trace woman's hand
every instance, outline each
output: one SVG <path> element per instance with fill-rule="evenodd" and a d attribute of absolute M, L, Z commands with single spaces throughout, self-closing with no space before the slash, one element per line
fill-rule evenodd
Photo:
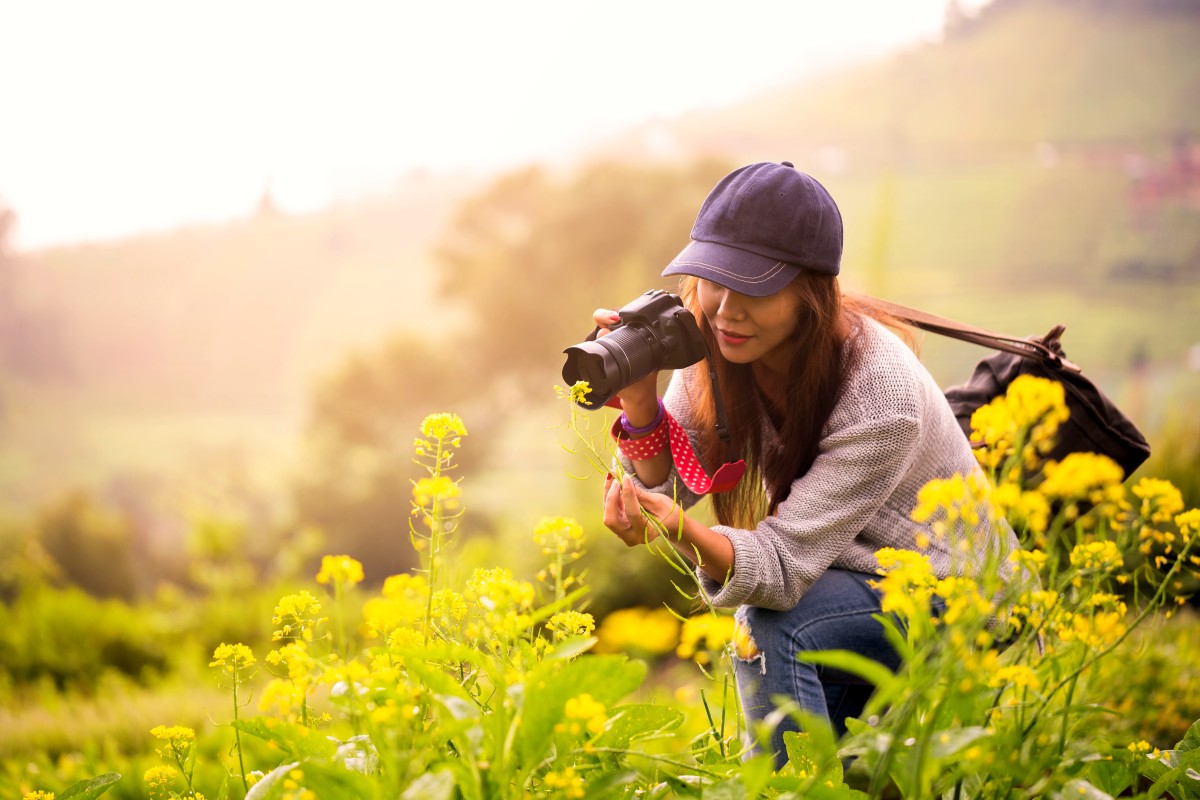
<path fill-rule="evenodd" d="M 682 513 L 678 506 L 667 496 L 642 490 L 634 484 L 631 477 L 626 476 L 623 481 L 617 481 L 610 476 L 606 479 L 605 488 L 603 523 L 629 547 L 650 542 L 659 535 L 660 529 L 657 525 L 648 521 L 642 513 L 643 508 L 653 518 L 659 520 L 668 532 L 677 530 L 681 526 Z"/>
<path fill-rule="evenodd" d="M 657 413 L 658 383 L 658 372 L 653 372 L 646 377 L 620 390 L 617 395 L 632 425 L 648 424 Z M 597 337 L 607 335 L 620 320 L 618 312 L 608 309 L 596 309 L 593 314 L 593 322 L 600 329 Z M 643 410 L 650 415 L 641 420 Z"/>

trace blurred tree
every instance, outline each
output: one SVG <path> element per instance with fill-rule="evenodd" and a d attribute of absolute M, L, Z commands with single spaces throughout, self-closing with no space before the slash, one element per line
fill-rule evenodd
<path fill-rule="evenodd" d="M 327 536 L 326 552 L 349 554 L 362 561 L 369 581 L 414 568 L 418 563 L 408 535 L 412 482 L 423 474 L 413 460 L 413 444 L 425 415 L 443 411 L 457 413 L 464 419 L 469 435 L 455 457 L 464 474 L 471 475 L 483 460 L 500 418 L 509 412 L 480 380 L 479 350 L 444 340 L 433 343 L 412 335 L 393 337 L 375 351 L 354 353 L 335 372 L 318 384 L 310 408 L 301 470 L 293 483 L 293 498 L 300 523 L 315 525 Z M 486 522 L 475 517 L 463 529 L 479 531 Z"/>
<path fill-rule="evenodd" d="M 726 162 L 704 161 L 684 166 L 597 163 L 570 177 L 557 179 L 539 167 L 509 174 L 463 206 L 437 250 L 444 267 L 442 294 L 464 304 L 474 325 L 467 336 L 482 357 L 484 385 L 515 397 L 544 391 L 556 381 L 562 349 L 583 339 L 590 329 L 591 312 L 599 306 L 619 307 L 648 289 L 664 285 L 660 270 L 686 243 L 695 215 L 708 191 L 730 169 Z"/>
<path fill-rule="evenodd" d="M 39 511 L 35 520 L 36 534 L 46 552 L 60 568 L 65 580 L 94 596 L 130 599 L 136 595 L 138 586 L 136 560 L 133 550 L 133 534 L 127 519 L 101 506 L 84 491 L 73 491 Z"/>

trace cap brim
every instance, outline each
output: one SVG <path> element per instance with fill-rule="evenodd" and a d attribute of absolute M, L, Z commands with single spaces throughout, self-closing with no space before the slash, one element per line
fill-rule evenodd
<path fill-rule="evenodd" d="M 745 295 L 760 297 L 771 295 L 780 290 L 793 280 L 801 271 L 799 266 L 723 244 L 693 240 L 665 268 L 662 275 L 689 275 L 702 278 Z"/>

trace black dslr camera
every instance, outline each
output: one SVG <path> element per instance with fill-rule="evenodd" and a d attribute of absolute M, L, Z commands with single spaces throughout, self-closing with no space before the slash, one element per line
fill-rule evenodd
<path fill-rule="evenodd" d="M 591 390 L 586 399 L 590 408 L 599 408 L 620 390 L 658 370 L 683 368 L 699 362 L 707 355 L 706 345 L 692 313 L 685 308 L 677 295 L 660 290 L 650 290 L 619 310 L 620 321 L 604 337 L 597 337 L 598 328 L 583 342 L 566 349 L 567 358 L 562 371 L 563 379 L 570 385 L 582 380 L 589 383 Z"/>

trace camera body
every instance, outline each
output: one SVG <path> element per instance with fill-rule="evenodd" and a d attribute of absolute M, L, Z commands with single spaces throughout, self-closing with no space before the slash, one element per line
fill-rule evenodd
<path fill-rule="evenodd" d="M 602 337 L 596 336 L 598 329 L 585 342 L 564 349 L 567 356 L 562 372 L 563 378 L 570 386 L 581 380 L 589 382 L 592 391 L 587 395 L 588 409 L 603 406 L 618 391 L 659 370 L 684 368 L 698 362 L 707 356 L 707 347 L 694 317 L 677 295 L 657 289 L 646 292 L 617 311 L 621 321 Z"/>

